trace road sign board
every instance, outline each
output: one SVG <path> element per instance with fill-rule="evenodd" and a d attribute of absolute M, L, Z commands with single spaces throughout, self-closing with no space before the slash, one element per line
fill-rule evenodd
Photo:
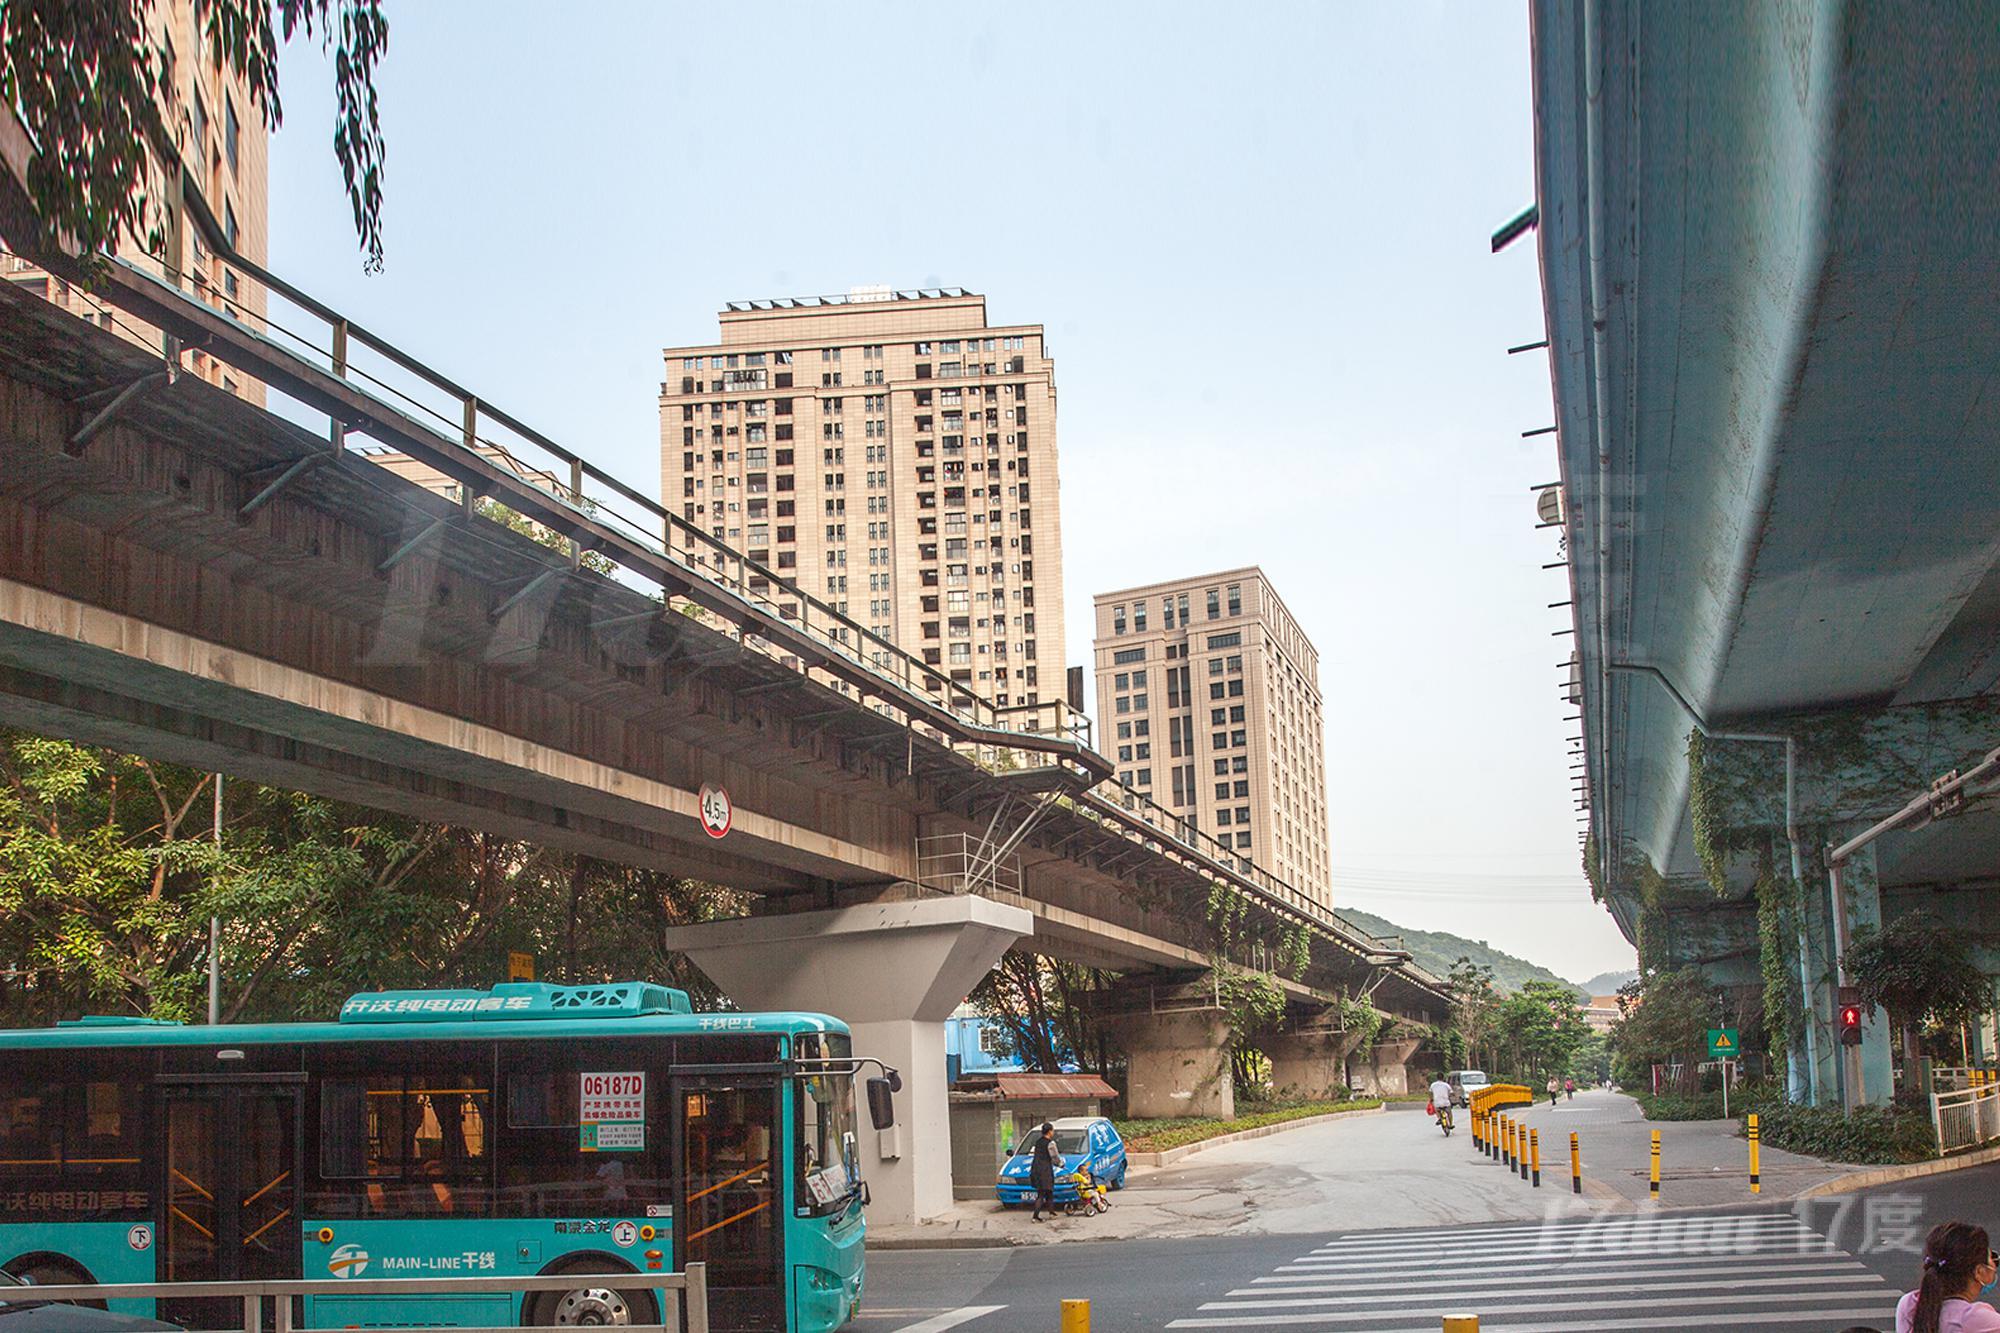
<path fill-rule="evenodd" d="M 1739 1030 L 1734 1028 L 1707 1029 L 1707 1042 L 1709 1059 L 1734 1059 L 1740 1055 Z"/>
<path fill-rule="evenodd" d="M 508 981 L 533 981 L 535 977 L 534 956 L 526 952 L 510 951 L 508 958 Z"/>

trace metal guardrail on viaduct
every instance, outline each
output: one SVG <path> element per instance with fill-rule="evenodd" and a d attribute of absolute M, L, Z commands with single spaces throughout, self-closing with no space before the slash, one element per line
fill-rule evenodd
<path fill-rule="evenodd" d="M 700 673 L 730 664 L 737 698 L 796 689 L 818 698 L 816 712 L 793 717 L 844 732 L 841 740 L 878 757 L 889 756 L 978 826 L 953 888 L 992 893 L 1005 859 L 1028 847 L 1202 903 L 1213 883 L 1246 897 L 1262 918 L 1313 937 L 1313 979 L 1347 991 L 1384 984 L 1406 1011 L 1441 1011 L 1444 986 L 1392 948 L 1135 791 L 1097 789 L 1114 767 L 1090 746 L 1088 720 L 1059 702 L 1000 707 L 908 653 L 233 250 L 185 177 L 182 215 L 201 232 L 213 257 L 292 309 L 281 321 L 213 285 L 201 270 L 163 278 L 118 258 L 100 267 L 91 295 L 109 322 L 143 325 L 329 417 L 328 437 L 313 446 L 302 429 L 267 418 L 261 428 L 290 436 L 283 449 L 245 469 L 237 522 L 327 484 L 324 474 L 358 479 L 370 502 L 402 505 L 408 534 L 378 565 L 379 575 L 445 541 L 507 548 L 507 591 L 486 617 L 496 625 L 517 608 L 590 584 L 596 635 L 622 635 L 642 652 L 663 639 Z M 179 358 L 138 375 L 117 363 L 140 354 L 80 320 L 64 330 L 53 308 L 8 291 L 9 361 L 60 361 L 70 390 L 109 381 L 70 400 L 84 411 L 63 452 L 82 456 L 100 431 L 162 409 Z M 349 437 L 366 437 L 459 483 L 458 506 L 372 465 Z M 9 244 L 60 275 L 83 279 L 72 260 L 23 227 L 20 198 L 0 200 Z M 567 544 L 563 551 L 527 543 L 479 510 L 481 501 L 505 507 Z M 1315 993 L 1303 980 L 1289 986 L 1298 999 Z M 728 642 L 711 650 L 696 646 L 713 634 Z M 17 181 L 0 173 L 0 191 L 19 191 Z M 336 781 L 327 794 L 355 795 Z"/>

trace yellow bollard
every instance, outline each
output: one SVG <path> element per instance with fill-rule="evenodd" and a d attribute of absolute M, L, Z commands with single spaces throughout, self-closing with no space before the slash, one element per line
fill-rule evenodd
<path fill-rule="evenodd" d="M 1572 1183 L 1573 1193 L 1580 1195 L 1581 1191 L 1580 1158 L 1580 1150 L 1578 1134 L 1574 1131 L 1570 1135 L 1570 1159 L 1572 1171 Z"/>
<path fill-rule="evenodd" d="M 1447 1315 L 1442 1318 L 1442 1333 L 1479 1333 L 1479 1317 L 1475 1315 Z"/>
<path fill-rule="evenodd" d="M 1747 1119 L 1747 1133 L 1749 1149 L 1749 1169 L 1750 1189 L 1753 1194 L 1761 1193 L 1760 1174 L 1760 1127 L 1759 1116 L 1752 1112 Z"/>
<path fill-rule="evenodd" d="M 1541 1161 L 1539 1147 L 1539 1130 L 1532 1130 L 1530 1136 L 1532 1168 L 1532 1187 L 1539 1188 L 1541 1184 Z"/>
<path fill-rule="evenodd" d="M 1660 1165 L 1661 1155 L 1660 1132 L 1656 1129 L 1651 1132 L 1649 1197 L 1654 1203 L 1658 1201 L 1660 1190 Z"/>
<path fill-rule="evenodd" d="M 1511 1172 L 1515 1165 L 1514 1146 L 1516 1127 L 1513 1117 L 1509 1116 L 1503 1119 L 1505 1130 L 1505 1146 L 1502 1156 L 1503 1165 Z"/>
<path fill-rule="evenodd" d="M 1061 1303 L 1061 1333 L 1090 1333 L 1090 1302 L 1086 1299 L 1063 1299 Z"/>
<path fill-rule="evenodd" d="M 1518 1145 L 1519 1151 L 1518 1173 L 1520 1178 L 1525 1181 L 1529 1179 L 1530 1136 L 1531 1132 L 1525 1124 L 1521 1127 Z"/>

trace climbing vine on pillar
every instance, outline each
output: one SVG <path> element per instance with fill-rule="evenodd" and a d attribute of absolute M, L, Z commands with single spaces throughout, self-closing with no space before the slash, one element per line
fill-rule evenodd
<path fill-rule="evenodd" d="M 1763 1012 L 1772 1060 L 1784 1060 L 1792 1036 L 1803 1029 L 1804 1010 L 1798 987 L 1797 928 L 1796 924 L 1797 886 L 1789 874 L 1776 870 L 1774 852 L 1768 846 L 1763 853 L 1755 889 L 1760 969 L 1763 982 Z"/>

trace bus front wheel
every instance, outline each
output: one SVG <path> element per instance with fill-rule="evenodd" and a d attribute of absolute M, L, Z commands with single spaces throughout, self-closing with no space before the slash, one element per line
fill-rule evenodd
<path fill-rule="evenodd" d="M 5 1270 L 9 1275 L 36 1286 L 95 1284 L 96 1278 L 76 1264 L 60 1256 L 47 1254 L 30 1254 L 21 1257 L 5 1265 Z M 68 1303 L 100 1310 L 107 1309 L 104 1301 L 79 1301 Z"/>
<path fill-rule="evenodd" d="M 581 1285 L 572 1288 L 535 1292 L 524 1306 L 524 1325 L 536 1327 L 616 1327 L 657 1324 L 659 1320 L 652 1294 L 645 1290 L 621 1290 Z M 634 1271 L 602 1262 L 587 1261 L 556 1270 L 555 1274 L 626 1273 Z"/>

